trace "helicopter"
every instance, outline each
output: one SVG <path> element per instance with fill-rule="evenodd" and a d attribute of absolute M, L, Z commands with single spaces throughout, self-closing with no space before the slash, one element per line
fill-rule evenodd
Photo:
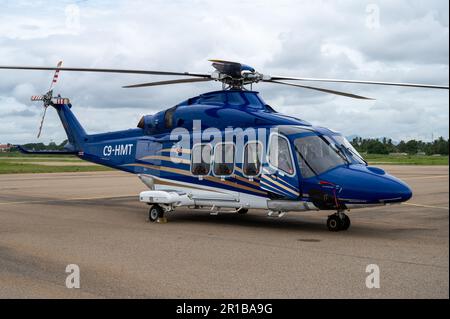
<path fill-rule="evenodd" d="M 30 151 L 19 145 L 19 150 L 25 153 L 72 154 L 84 160 L 137 175 L 149 189 L 139 193 L 139 200 L 149 205 L 148 219 L 153 222 L 165 220 L 165 216 L 177 208 L 209 209 L 211 214 L 228 213 L 246 214 L 249 209 L 264 209 L 270 217 L 281 217 L 290 212 L 327 210 L 331 212 L 326 223 L 328 229 L 335 232 L 349 229 L 351 223 L 346 210 L 395 204 L 407 201 L 412 197 L 412 191 L 406 183 L 379 168 L 370 166 L 346 138 L 340 133 L 324 127 L 315 126 L 304 120 L 279 113 L 264 101 L 259 93 L 253 90 L 253 85 L 261 82 L 295 87 L 362 100 L 371 100 L 372 98 L 336 90 L 302 84 L 306 82 L 345 83 L 422 88 L 449 90 L 449 86 L 437 85 L 280 76 L 273 76 L 260 73 L 250 66 L 242 63 L 222 60 L 209 60 L 215 70 L 211 73 L 200 73 L 142 70 L 61 67 L 62 61 L 55 67 L 13 66 L 0 66 L 0 69 L 56 71 L 47 94 L 31 97 L 32 101 L 42 101 L 44 109 L 38 135 L 40 137 L 47 108 L 51 105 L 58 114 L 68 138 L 64 151 Z M 123 86 L 128 89 L 177 84 L 214 81 L 222 83 L 222 89 L 189 98 L 168 109 L 142 117 L 134 129 L 88 135 L 71 110 L 72 106 L 69 98 L 52 95 L 60 71 L 179 76 L 184 78 Z"/>

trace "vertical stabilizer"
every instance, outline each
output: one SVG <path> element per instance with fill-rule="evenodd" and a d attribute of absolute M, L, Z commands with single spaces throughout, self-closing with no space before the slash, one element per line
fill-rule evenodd
<path fill-rule="evenodd" d="M 66 132 L 69 142 L 74 148 L 77 151 L 83 151 L 83 146 L 86 141 L 87 135 L 85 131 L 71 110 L 71 104 L 67 103 L 62 104 L 53 104 L 53 107 L 56 109 L 60 119 Z M 67 102 L 67 99 L 62 99 L 62 102 Z"/>

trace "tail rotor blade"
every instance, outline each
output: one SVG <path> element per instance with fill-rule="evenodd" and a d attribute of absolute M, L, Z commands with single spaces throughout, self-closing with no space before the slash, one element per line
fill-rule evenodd
<path fill-rule="evenodd" d="M 44 96 L 40 95 L 38 96 L 33 96 L 31 97 L 31 101 L 42 101 L 44 100 Z"/>
<path fill-rule="evenodd" d="M 38 138 L 40 137 L 42 130 L 45 117 L 48 106 L 44 106 L 44 112 L 41 120 L 39 129 L 37 137 Z"/>
<path fill-rule="evenodd" d="M 52 81 L 49 88 L 49 92 L 56 84 L 58 80 L 60 70 L 61 64 L 62 66 L 62 61 L 59 61 L 56 68 Z"/>

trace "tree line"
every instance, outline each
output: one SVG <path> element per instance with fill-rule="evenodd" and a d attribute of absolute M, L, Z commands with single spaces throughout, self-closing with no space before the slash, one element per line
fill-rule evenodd
<path fill-rule="evenodd" d="M 64 148 L 65 144 L 69 141 L 65 140 L 62 143 L 58 144 L 54 142 L 51 142 L 48 144 L 47 145 L 43 143 L 29 143 L 21 145 L 25 148 L 25 149 L 37 151 L 48 150 L 54 151 L 57 150 L 64 150 Z"/>
<path fill-rule="evenodd" d="M 377 154 L 402 153 L 406 153 L 411 155 L 419 153 L 424 153 L 427 155 L 432 155 L 436 154 L 445 155 L 449 155 L 449 140 L 442 137 L 440 137 L 431 142 L 426 142 L 418 140 L 401 141 L 397 144 L 393 143 L 392 139 L 388 138 L 378 139 L 356 137 L 350 142 L 360 153 Z"/>

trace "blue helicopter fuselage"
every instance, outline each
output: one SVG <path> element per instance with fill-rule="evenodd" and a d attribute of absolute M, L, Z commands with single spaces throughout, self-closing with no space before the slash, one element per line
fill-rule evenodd
<path fill-rule="evenodd" d="M 207 187 L 271 199 L 312 202 L 320 209 L 336 209 L 368 204 L 383 204 L 407 201 L 412 195 L 410 188 L 403 182 L 378 168 L 368 166 L 341 134 L 328 129 L 314 126 L 303 120 L 277 113 L 261 99 L 256 91 L 227 90 L 211 92 L 191 98 L 171 108 L 142 118 L 136 129 L 97 134 L 87 134 L 70 110 L 71 105 L 65 104 L 54 105 L 60 117 L 69 139 L 68 151 L 75 152 L 82 159 L 131 173 L 152 175 L 168 186 L 178 184 Z M 215 173 L 214 164 L 216 145 L 226 140 L 233 145 L 233 171 L 225 176 Z M 256 140 L 263 145 L 260 168 L 251 176 L 245 173 L 244 149 L 246 144 Z M 195 144 L 210 144 L 211 165 L 207 164 L 208 170 L 200 175 L 193 173 L 192 154 Z M 269 148 L 276 137 L 282 143 L 286 140 L 285 154 L 272 155 L 279 161 L 286 161 L 284 171 L 272 163 Z M 238 139 L 242 142 L 238 148 Z M 217 140 L 216 135 L 222 136 Z"/>

